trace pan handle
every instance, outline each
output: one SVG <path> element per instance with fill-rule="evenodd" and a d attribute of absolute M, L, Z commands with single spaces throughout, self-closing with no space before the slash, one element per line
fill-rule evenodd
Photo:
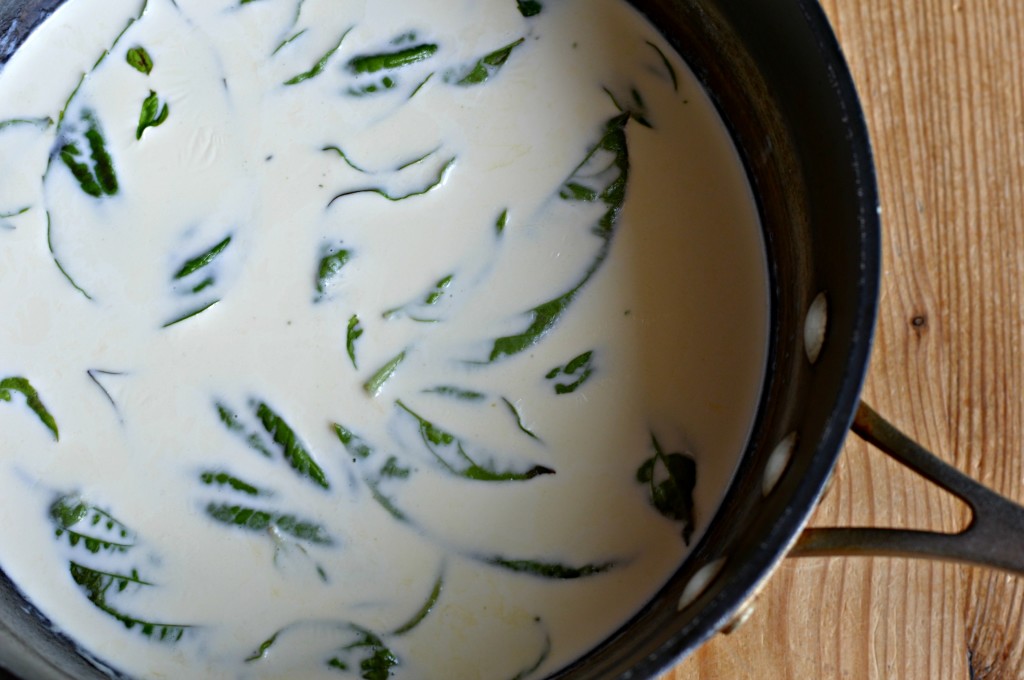
<path fill-rule="evenodd" d="M 804 530 L 789 556 L 885 556 L 920 557 L 961 562 L 996 568 L 1024 575 L 1024 508 L 992 491 L 943 461 L 906 436 L 862 401 L 853 420 L 852 431 L 864 440 L 920 475 L 963 500 L 972 509 L 973 519 L 963 531 L 953 534 L 913 530 L 870 528 L 815 528 Z"/>

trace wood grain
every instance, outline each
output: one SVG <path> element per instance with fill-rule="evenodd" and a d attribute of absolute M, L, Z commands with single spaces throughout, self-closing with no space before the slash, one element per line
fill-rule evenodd
<path fill-rule="evenodd" d="M 941 457 L 1011 498 L 1024 502 L 1024 146 L 1024 3 L 1019 0 L 822 0 L 857 82 L 874 144 L 883 211 L 884 239 L 883 289 L 876 344 L 865 393 L 869 403 Z M 863 558 L 788 560 L 772 579 L 750 623 L 730 636 L 718 636 L 662 680 L 770 678 L 1024 679 L 1024 579 L 986 570 L 920 561 Z M 832 489 L 812 522 L 818 526 L 866 524 L 956 531 L 969 519 L 965 508 L 851 437 L 844 449 Z"/>

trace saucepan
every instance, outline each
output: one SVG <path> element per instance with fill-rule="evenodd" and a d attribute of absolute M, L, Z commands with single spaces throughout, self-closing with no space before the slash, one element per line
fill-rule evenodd
<path fill-rule="evenodd" d="M 880 264 L 880 217 L 868 134 L 852 81 L 837 44 L 816 0 L 637 0 L 633 3 L 661 30 L 702 80 L 730 129 L 751 179 L 762 219 L 771 280 L 770 361 L 757 419 L 745 454 L 723 505 L 689 558 L 644 609 L 583 659 L 557 673 L 554 678 L 652 678 L 743 617 L 747 604 L 786 555 L 904 555 L 964 561 L 1024 574 L 1024 510 L 967 478 L 910 440 L 860 401 L 878 303 Z M 881 529 L 804 529 L 828 481 L 851 424 L 854 432 L 912 469 L 966 501 L 975 514 L 968 528 L 956 535 Z M 104 676 L 0 574 L 0 663 L 21 676 L 86 678 Z M 63 0 L 0 0 L 0 64 L 4 63 L 23 40 Z"/>

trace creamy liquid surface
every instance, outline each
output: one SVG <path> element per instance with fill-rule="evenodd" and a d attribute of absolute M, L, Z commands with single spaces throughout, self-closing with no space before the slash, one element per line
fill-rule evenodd
<path fill-rule="evenodd" d="M 764 375 L 767 319 L 766 269 L 755 206 L 729 137 L 696 80 L 667 44 L 636 12 L 618 0 L 389 2 L 149 0 L 71 0 L 39 28 L 0 73 L 0 369 L 9 400 L 0 402 L 0 565 L 40 610 L 104 664 L 139 677 L 523 678 L 549 675 L 587 651 L 636 612 L 683 560 L 710 521 L 746 444 Z M 697 466 L 692 525 L 658 509 L 637 471 L 653 459 L 653 485 L 665 483 L 670 453 L 689 454 Z M 41 402 L 30 404 L 12 378 L 26 378 Z"/>

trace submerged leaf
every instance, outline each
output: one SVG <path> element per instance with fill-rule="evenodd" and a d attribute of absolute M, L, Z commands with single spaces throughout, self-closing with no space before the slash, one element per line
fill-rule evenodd
<path fill-rule="evenodd" d="M 651 439 L 655 454 L 638 468 L 636 476 L 638 482 L 649 486 L 652 504 L 665 518 L 682 523 L 682 534 L 684 541 L 688 546 L 694 530 L 693 495 L 697 476 L 696 463 L 691 456 L 680 453 L 665 454 L 653 433 Z"/>
<path fill-rule="evenodd" d="M 157 94 L 152 89 L 142 105 L 136 133 L 137 140 L 141 140 L 143 133 L 147 128 L 159 126 L 165 122 L 169 115 L 169 106 L 165 103 L 160 108 L 160 102 Z"/>
<path fill-rule="evenodd" d="M 9 377 L 0 380 L 0 401 L 10 402 L 12 397 L 11 392 L 17 392 L 25 396 L 26 404 L 53 435 L 55 440 L 59 440 L 59 430 L 55 420 L 42 401 L 37 391 L 25 377 Z"/>
<path fill-rule="evenodd" d="M 367 55 L 362 55 L 355 57 L 348 62 L 348 70 L 354 74 L 374 73 L 383 70 L 389 70 L 401 68 L 431 58 L 438 50 L 438 46 L 434 44 L 421 44 L 393 52 Z"/>
<path fill-rule="evenodd" d="M 334 541 L 321 524 L 300 518 L 293 514 L 281 513 L 240 505 L 219 504 L 210 502 L 206 507 L 206 514 L 211 518 L 222 523 L 239 527 L 252 532 L 266 532 L 272 528 L 301 540 L 320 545 L 332 545 Z"/>
<path fill-rule="evenodd" d="M 265 403 L 259 401 L 256 405 L 256 414 L 266 431 L 280 448 L 282 455 L 295 472 L 325 489 L 329 490 L 330 486 L 323 471 L 317 464 L 288 423 Z"/>
<path fill-rule="evenodd" d="M 148 75 L 151 73 L 154 65 L 151 57 L 146 49 L 141 46 L 136 46 L 129 49 L 126 55 L 126 62 L 141 73 Z"/>
<path fill-rule="evenodd" d="M 500 69 L 507 61 L 515 48 L 523 44 L 525 38 L 521 38 L 480 58 L 468 72 L 454 83 L 460 86 L 470 86 L 483 84 Z"/>

